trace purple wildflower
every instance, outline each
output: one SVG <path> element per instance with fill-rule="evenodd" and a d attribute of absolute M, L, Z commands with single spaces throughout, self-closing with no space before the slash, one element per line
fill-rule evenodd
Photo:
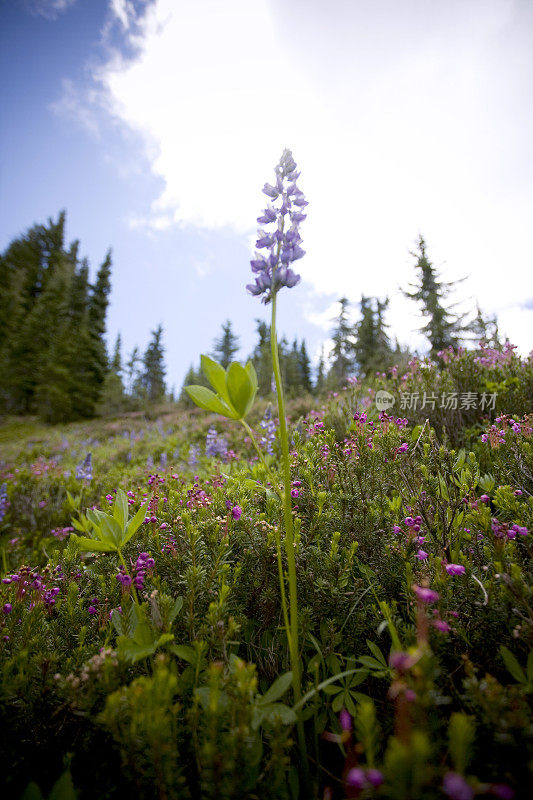
<path fill-rule="evenodd" d="M 300 247 L 301 239 L 298 226 L 307 217 L 301 210 L 307 203 L 302 192 L 298 189 L 296 182 L 298 175 L 291 151 L 286 149 L 275 169 L 276 175 L 276 186 L 266 183 L 262 191 L 274 201 L 280 199 L 280 206 L 269 205 L 258 219 L 260 225 L 276 224 L 276 229 L 269 231 L 259 229 L 256 244 L 258 250 L 268 250 L 268 255 L 257 252 L 255 257 L 251 262 L 252 271 L 255 275 L 255 283 L 247 285 L 247 289 L 253 296 L 262 296 L 263 303 L 268 303 L 281 287 L 293 288 L 301 279 L 290 267 L 291 263 L 303 257 L 305 251 Z"/>
<path fill-rule="evenodd" d="M 465 574 L 465 568 L 463 565 L 455 564 L 448 564 L 444 567 L 448 575 L 461 575 Z"/>
<path fill-rule="evenodd" d="M 452 800 L 471 800 L 474 796 L 474 791 L 461 775 L 453 772 L 449 772 L 444 775 L 442 787 L 444 794 Z"/>
<path fill-rule="evenodd" d="M 242 514 L 242 508 L 238 506 L 234 506 L 232 509 L 232 516 L 235 521 L 239 520 Z"/>
<path fill-rule="evenodd" d="M 363 789 L 365 785 L 366 781 L 365 774 L 363 770 L 356 767 L 349 770 L 346 779 L 346 784 L 351 787 L 358 789 Z"/>
<path fill-rule="evenodd" d="M 90 451 L 86 456 L 83 462 L 77 466 L 76 471 L 76 480 L 85 480 L 89 482 L 92 480 L 92 455 Z"/>
<path fill-rule="evenodd" d="M 439 594 L 435 591 L 428 588 L 419 586 L 415 584 L 412 588 L 417 598 L 422 602 L 426 604 L 433 604 L 439 600 Z"/>

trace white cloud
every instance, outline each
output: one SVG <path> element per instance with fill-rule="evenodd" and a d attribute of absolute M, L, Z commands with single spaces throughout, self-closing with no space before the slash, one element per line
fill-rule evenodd
<path fill-rule="evenodd" d="M 408 250 L 422 230 L 433 262 L 443 266 L 446 280 L 472 274 L 460 292 L 477 297 L 483 309 L 498 312 L 516 301 L 524 272 L 532 271 L 532 164 L 529 151 L 533 124 L 533 52 L 529 46 L 533 25 L 533 8 L 525 2 L 504 0 L 437 0 L 431 4 L 416 0 L 404 5 L 388 0 L 377 4 L 283 0 L 157 0 L 135 19 L 133 6 L 125 0 L 112 0 L 111 7 L 135 49 L 135 58 L 113 57 L 98 74 L 111 114 L 144 137 L 148 162 L 165 187 L 143 220 L 160 229 L 170 225 L 232 229 L 249 237 L 265 198 L 260 191 L 285 146 L 291 147 L 302 171 L 301 186 L 310 201 L 309 216 L 302 230 L 308 255 L 301 264 L 301 274 L 321 292 L 345 294 L 357 302 L 361 293 L 384 296 L 414 278 Z M 389 318 L 402 340 L 414 342 L 412 330 L 418 323 L 411 304 L 396 294 L 392 299 Z M 506 315 L 509 334 L 524 350 L 530 346 L 533 311 L 523 310 L 523 315 Z"/>
<path fill-rule="evenodd" d="M 25 6 L 31 14 L 41 16 L 49 20 L 53 20 L 57 19 L 59 15 L 63 13 L 73 6 L 78 0 L 26 0 Z"/>
<path fill-rule="evenodd" d="M 96 138 L 100 136 L 99 116 L 101 101 L 101 96 L 95 89 L 81 89 L 70 79 L 66 78 L 61 81 L 62 90 L 60 98 L 49 105 L 50 110 L 57 115 L 77 122 Z"/>

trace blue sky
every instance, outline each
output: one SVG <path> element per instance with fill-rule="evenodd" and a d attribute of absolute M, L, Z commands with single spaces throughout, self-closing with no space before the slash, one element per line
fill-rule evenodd
<path fill-rule="evenodd" d="M 361 293 L 391 297 L 389 321 L 399 340 L 423 351 L 426 342 L 414 332 L 419 322 L 415 308 L 398 294 L 413 276 L 409 252 L 419 232 L 425 234 L 430 256 L 448 280 L 470 274 L 461 291 L 466 311 L 477 297 L 485 312 L 498 314 L 503 331 L 526 353 L 533 346 L 532 211 L 533 5 L 525 0 L 458 0 L 357 2 L 305 0 L 155 0 L 16 0 L 0 3 L 1 120 L 0 125 L 0 249 L 29 226 L 67 209 L 69 239 L 78 238 L 94 270 L 111 246 L 113 250 L 113 291 L 107 323 L 110 342 L 121 331 L 125 356 L 136 343 L 143 349 L 153 327 L 164 324 L 169 386 L 179 386 L 190 362 L 209 349 L 224 320 L 231 317 L 243 343 L 242 358 L 254 347 L 254 318 L 265 317 L 265 307 L 245 293 L 257 217 L 265 202 L 260 190 L 286 145 L 291 148 L 302 172 L 300 182 L 310 204 L 302 232 L 307 255 L 299 265 L 303 283 L 280 297 L 280 328 L 291 338 L 305 336 L 314 356 L 328 334 L 336 300 L 345 293 L 356 307 Z"/>

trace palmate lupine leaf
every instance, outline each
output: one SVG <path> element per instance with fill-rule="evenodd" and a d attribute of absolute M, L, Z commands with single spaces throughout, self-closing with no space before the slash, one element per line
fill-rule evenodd
<path fill-rule="evenodd" d="M 232 362 L 226 371 L 220 364 L 202 354 L 201 359 L 202 369 L 214 390 L 197 385 L 192 385 L 185 387 L 185 391 L 197 406 L 230 419 L 243 420 L 249 413 L 253 405 L 258 387 L 257 375 L 252 363 L 248 362 L 245 367 L 237 362 Z"/>
<path fill-rule="evenodd" d="M 144 520 L 146 512 L 146 504 L 140 506 L 133 518 L 129 519 L 129 508 L 126 495 L 122 489 L 118 489 L 115 500 L 112 514 L 94 509 L 87 509 L 86 518 L 91 527 L 89 537 L 72 534 L 71 538 L 77 545 L 80 550 L 87 552 L 117 552 L 123 548 L 134 535 Z M 73 525 L 78 530 L 85 531 L 82 525 L 73 519 Z"/>

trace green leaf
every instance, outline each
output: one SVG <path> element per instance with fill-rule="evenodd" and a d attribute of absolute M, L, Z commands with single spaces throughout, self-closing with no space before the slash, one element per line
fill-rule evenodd
<path fill-rule="evenodd" d="M 71 520 L 73 527 L 80 531 L 84 533 L 87 532 L 85 527 L 77 520 L 73 518 Z"/>
<path fill-rule="evenodd" d="M 111 542 L 84 537 L 77 536 L 76 534 L 71 534 L 70 540 L 75 542 L 79 549 L 86 552 L 113 552 L 117 550 L 117 547 Z"/>
<path fill-rule="evenodd" d="M 293 678 L 293 674 L 291 670 L 277 678 L 264 695 L 258 701 L 260 705 L 270 704 L 282 697 L 292 684 Z"/>
<path fill-rule="evenodd" d="M 126 532 L 122 539 L 121 546 L 124 546 L 134 535 L 146 517 L 147 503 L 141 504 L 141 505 L 133 518 L 129 520 L 126 528 Z"/>
<path fill-rule="evenodd" d="M 100 525 L 103 535 L 101 538 L 114 543 L 117 548 L 121 546 L 123 535 L 122 537 L 123 532 L 121 527 L 115 518 L 103 512 L 95 512 L 100 515 L 101 521 Z"/>
<path fill-rule="evenodd" d="M 185 387 L 185 391 L 197 406 L 205 410 L 213 412 L 232 419 L 239 419 L 239 414 L 233 410 L 225 403 L 213 392 L 205 387 L 194 385 Z"/>
<path fill-rule="evenodd" d="M 176 600 L 171 611 L 169 615 L 169 623 L 172 623 L 175 619 L 180 611 L 183 605 L 183 597 L 179 596 Z"/>
<path fill-rule="evenodd" d="M 113 512 L 113 516 L 123 531 L 127 528 L 126 527 L 129 515 L 129 508 L 126 494 L 123 490 L 119 488 L 116 495 Z"/>
<path fill-rule="evenodd" d="M 217 394 L 229 405 L 230 401 L 226 386 L 226 371 L 222 366 L 212 359 L 205 355 L 201 355 L 201 364 L 202 370 Z"/>
<path fill-rule="evenodd" d="M 178 658 L 191 664 L 195 663 L 197 658 L 196 651 L 192 647 L 185 645 L 172 645 L 170 648 L 171 652 Z"/>
<path fill-rule="evenodd" d="M 369 656 L 362 656 L 357 659 L 365 666 L 372 670 L 380 670 L 387 669 L 386 665 L 384 666 L 382 662 Z"/>
<path fill-rule="evenodd" d="M 48 798 L 48 800 L 77 800 L 78 795 L 74 787 L 71 774 L 69 770 L 67 770 L 54 785 Z"/>
<path fill-rule="evenodd" d="M 269 722 L 274 723 L 278 718 L 285 725 L 290 725 L 295 723 L 297 719 L 296 713 L 287 705 L 280 703 L 269 704 L 264 710 L 266 712 L 265 717 Z"/>
<path fill-rule="evenodd" d="M 388 666 L 385 658 L 379 647 L 374 643 L 369 640 L 366 640 L 367 645 L 377 660 L 381 662 L 384 667 Z"/>
<path fill-rule="evenodd" d="M 21 800 L 43 800 L 43 797 L 39 787 L 35 782 L 30 782 L 26 788 L 22 796 Z"/>
<path fill-rule="evenodd" d="M 513 653 L 505 646 L 501 645 L 500 647 L 500 651 L 506 667 L 510 674 L 520 683 L 526 684 L 527 680 L 523 670 Z"/>
<path fill-rule="evenodd" d="M 226 385 L 230 399 L 232 405 L 238 414 L 238 418 L 244 418 L 249 408 L 250 399 L 253 403 L 254 391 L 249 376 L 245 369 L 237 362 L 232 362 L 229 367 L 226 374 Z"/>
<path fill-rule="evenodd" d="M 254 399 L 256 393 L 258 389 L 258 381 L 256 371 L 252 361 L 248 361 L 245 367 L 247 373 L 253 390 L 254 390 Z"/>

